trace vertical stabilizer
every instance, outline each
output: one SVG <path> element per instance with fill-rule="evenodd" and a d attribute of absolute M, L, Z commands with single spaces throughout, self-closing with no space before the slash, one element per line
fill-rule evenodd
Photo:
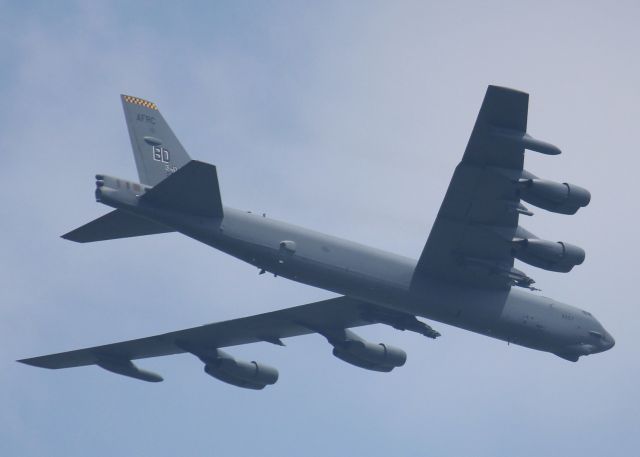
<path fill-rule="evenodd" d="M 127 125 L 134 154 L 140 182 L 150 186 L 154 186 L 186 164 L 191 160 L 189 156 L 164 119 L 154 103 L 136 97 L 125 95 L 121 95 Z"/>

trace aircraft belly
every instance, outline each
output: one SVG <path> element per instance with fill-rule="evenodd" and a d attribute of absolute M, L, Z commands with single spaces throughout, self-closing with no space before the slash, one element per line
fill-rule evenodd
<path fill-rule="evenodd" d="M 415 261 L 354 243 L 255 215 L 225 207 L 225 217 L 218 232 L 214 231 L 209 243 L 214 247 L 269 272 L 292 280 L 352 296 L 365 294 L 386 302 L 391 298 L 397 299 L 397 295 L 401 293 L 406 295 L 415 266 Z"/>
<path fill-rule="evenodd" d="M 419 316 L 512 343 L 536 349 L 547 350 L 558 344 L 557 337 L 557 330 L 548 326 L 549 319 L 544 309 L 549 299 L 515 290 L 480 290 L 442 281 L 432 280 L 418 293 L 414 293 L 408 301 L 413 304 L 412 312 Z"/>
<path fill-rule="evenodd" d="M 179 231 L 269 273 L 302 283 L 412 314 L 527 347 L 549 351 L 563 344 L 561 329 L 555 328 L 546 308 L 553 300 L 512 289 L 483 289 L 435 279 L 424 279 L 416 290 L 410 287 L 416 263 L 415 261 L 301 228 L 226 207 L 224 220 L 205 220 L 198 218 L 182 218 L 178 224 L 169 214 L 153 214 L 156 218 L 175 227 Z"/>
<path fill-rule="evenodd" d="M 400 296 L 404 296 L 408 293 L 406 283 L 391 282 L 382 278 L 372 276 L 361 270 L 348 265 L 332 264 L 297 253 L 292 254 L 260 244 L 237 239 L 227 235 L 224 240 L 219 240 L 216 244 L 217 248 L 266 272 L 298 282 L 325 289 L 330 291 L 363 299 L 387 306 L 392 302 L 396 302 Z"/>
<path fill-rule="evenodd" d="M 518 295 L 514 294 L 513 299 L 510 300 L 501 317 L 501 323 L 509 334 L 509 340 L 521 345 L 551 352 L 555 352 L 575 342 L 575 338 L 580 338 L 581 328 L 590 328 L 591 321 L 582 310 L 556 301 L 547 297 L 530 294 L 521 293 Z"/>
<path fill-rule="evenodd" d="M 426 282 L 426 286 L 417 293 L 408 290 L 413 271 L 410 264 L 389 262 L 383 255 L 379 257 L 366 251 L 360 252 L 340 243 L 331 243 L 332 239 L 316 239 L 306 233 L 300 233 L 268 224 L 259 216 L 249 215 L 251 222 L 257 221 L 257 225 L 249 226 L 246 221 L 224 220 L 221 231 L 215 231 L 208 244 L 269 273 L 298 282 L 406 312 L 516 344 L 540 349 L 549 345 L 548 336 L 538 323 L 523 324 L 519 313 L 521 301 L 529 302 L 526 297 L 532 296 L 535 303 L 540 297 L 512 290 L 487 290 L 434 280 Z M 297 249 L 293 252 L 282 249 L 280 243 L 294 238 Z M 387 275 L 380 274 L 375 268 L 376 264 L 384 265 Z M 403 281 L 392 281 L 403 277 Z"/>

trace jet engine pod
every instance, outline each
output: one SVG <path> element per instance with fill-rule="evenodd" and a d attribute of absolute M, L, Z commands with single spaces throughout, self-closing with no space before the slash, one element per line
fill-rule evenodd
<path fill-rule="evenodd" d="M 277 369 L 266 365 L 260 364 L 254 361 L 249 362 L 237 360 L 225 353 L 218 351 L 218 357 L 207 361 L 203 370 L 211 376 L 226 383 L 239 387 L 257 390 L 261 390 L 267 385 L 275 384 L 278 379 L 278 373 Z"/>
<path fill-rule="evenodd" d="M 358 367 L 370 370 L 384 372 L 389 372 L 395 368 L 403 365 L 406 361 L 406 353 L 401 349 L 386 345 L 382 343 L 376 344 L 365 341 L 357 340 L 348 340 L 334 346 L 333 355 L 346 362 Z"/>
<path fill-rule="evenodd" d="M 552 181 L 535 178 L 525 178 L 518 181 L 520 188 L 520 195 L 521 199 L 531 204 L 546 210 L 557 213 L 571 215 L 575 214 L 580 208 L 588 205 L 591 198 L 590 192 L 586 189 L 569 183 L 559 183 Z"/>
<path fill-rule="evenodd" d="M 574 266 L 582 264 L 585 258 L 585 251 L 580 247 L 563 242 L 553 242 L 545 240 L 535 239 L 522 239 L 520 240 L 514 240 L 512 253 L 514 257 L 528 264 L 551 271 L 560 272 L 569 272 Z"/>

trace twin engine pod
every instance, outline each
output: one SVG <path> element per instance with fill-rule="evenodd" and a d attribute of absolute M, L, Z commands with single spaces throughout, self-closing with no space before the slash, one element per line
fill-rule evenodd
<path fill-rule="evenodd" d="M 406 352 L 398 348 L 381 343 L 377 344 L 365 341 L 350 330 L 344 330 L 343 338 L 327 337 L 330 343 L 334 346 L 333 353 L 334 356 L 348 363 L 358 367 L 374 371 L 385 372 L 389 372 L 396 368 L 404 365 L 407 357 Z"/>
<path fill-rule="evenodd" d="M 256 390 L 260 390 L 268 385 L 272 385 L 276 383 L 279 375 L 277 369 L 254 361 L 249 362 L 245 361 L 237 360 L 230 355 L 216 348 L 209 348 L 193 347 L 193 345 L 183 342 L 177 340 L 176 345 L 182 349 L 195 355 L 205 364 L 204 371 L 211 376 L 221 381 L 239 387 Z"/>
<path fill-rule="evenodd" d="M 275 384 L 279 376 L 277 369 L 254 361 L 249 362 L 238 360 L 219 349 L 195 347 L 179 341 L 175 344 L 182 349 L 195 355 L 205 364 L 204 371 L 209 375 L 221 381 L 235 386 L 249 389 L 260 390 L 269 385 Z M 327 332 L 318 332 L 326 337 L 333 346 L 333 355 L 341 360 L 358 367 L 374 371 L 388 372 L 405 364 L 407 356 L 403 350 L 382 343 L 376 344 L 364 340 L 351 331 L 346 329 Z"/>
<path fill-rule="evenodd" d="M 518 239 L 513 241 L 512 253 L 514 257 L 530 265 L 556 272 L 570 272 L 574 266 L 582 264 L 585 258 L 585 251 L 580 247 L 563 242 L 555 242 L 538 239 Z"/>
<path fill-rule="evenodd" d="M 586 189 L 569 183 L 560 183 L 548 180 L 540 179 L 525 171 L 522 178 L 518 180 L 519 190 L 519 195 L 521 199 L 535 206 L 552 212 L 569 215 L 575 214 L 580 208 L 588 205 L 591 198 L 590 192 Z"/>
<path fill-rule="evenodd" d="M 205 363 L 204 371 L 211 376 L 226 383 L 236 386 L 249 389 L 260 390 L 268 385 L 272 385 L 277 382 L 279 374 L 275 368 L 253 361 L 249 362 L 237 360 L 222 351 L 218 350 L 218 357 Z"/>
<path fill-rule="evenodd" d="M 562 183 L 541 179 L 524 169 L 516 181 L 518 197 L 528 203 L 552 212 L 569 215 L 575 214 L 581 207 L 585 207 L 590 203 L 591 195 L 587 189 L 568 183 Z M 556 272 L 570 272 L 574 266 L 582 264 L 585 259 L 585 251 L 580 247 L 564 242 L 554 242 L 540 239 L 525 231 L 512 240 L 511 254 L 516 258 L 530 265 Z"/>

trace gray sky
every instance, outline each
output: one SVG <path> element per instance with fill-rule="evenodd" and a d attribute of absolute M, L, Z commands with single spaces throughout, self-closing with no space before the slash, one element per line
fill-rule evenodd
<path fill-rule="evenodd" d="M 0 189 L 3 242 L 0 259 L 0 455 L 32 456 L 193 455 L 474 455 L 479 456 L 596 455 L 627 456 L 638 452 L 640 421 L 637 282 L 638 160 L 637 130 L 640 119 L 639 7 L 637 2 L 451 2 L 437 7 L 423 2 L 123 2 L 0 2 Z M 538 211 L 522 224 L 541 237 L 572 242 L 587 249 L 587 261 L 567 276 L 521 266 L 536 279 L 544 294 L 593 312 L 618 341 L 613 351 L 572 362 L 438 324 L 443 337 L 436 341 L 382 327 L 364 328 L 362 336 L 400 346 L 409 352 L 407 365 L 389 374 L 373 373 L 339 362 L 321 336 L 288 340 L 286 349 L 264 344 L 231 349 L 232 354 L 276 365 L 281 373 L 279 383 L 258 393 L 219 383 L 203 373 L 200 361 L 188 355 L 146 360 L 140 365 L 165 375 L 165 382 L 155 386 L 110 374 L 95 367 L 58 371 L 40 370 L 15 363 L 15 359 L 148 335 L 300 304 L 332 296 L 323 291 L 257 273 L 256 269 L 176 234 L 83 245 L 69 243 L 58 236 L 108 211 L 93 201 L 93 175 L 98 172 L 134 179 L 136 174 L 118 94 L 127 93 L 155 101 L 193 158 L 217 164 L 225 203 L 413 257 L 419 256 L 454 168 L 461 157 L 487 85 L 504 85 L 530 92 L 529 133 L 558 145 L 564 153 L 556 158 L 528 153 L 525 168 L 543 177 L 584 185 L 593 192 L 592 204 L 572 218 Z"/>

